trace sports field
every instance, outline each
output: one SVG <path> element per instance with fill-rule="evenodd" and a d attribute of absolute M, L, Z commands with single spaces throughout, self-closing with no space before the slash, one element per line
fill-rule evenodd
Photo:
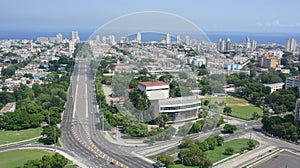
<path fill-rule="evenodd" d="M 227 97 L 226 100 L 226 105 L 227 107 L 231 107 L 232 111 L 230 115 L 231 116 L 246 120 L 251 120 L 253 116 L 253 113 L 256 112 L 261 116 L 263 115 L 263 110 L 258 107 L 257 107 L 254 105 L 249 103 L 245 100 L 240 98 L 232 97 Z"/>

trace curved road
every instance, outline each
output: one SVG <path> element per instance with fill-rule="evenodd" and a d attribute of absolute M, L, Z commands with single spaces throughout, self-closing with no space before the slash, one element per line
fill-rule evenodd
<path fill-rule="evenodd" d="M 73 72 L 69 92 L 69 97 L 66 106 L 61 127 L 62 129 L 62 136 L 61 138 L 62 146 L 68 150 L 73 152 L 81 161 L 84 164 L 88 167 L 113 167 L 117 166 L 121 167 L 138 168 L 148 168 L 152 167 L 150 163 L 131 153 L 133 150 L 122 150 L 116 145 L 108 141 L 102 134 L 99 128 L 100 121 L 99 120 L 99 116 L 102 112 L 98 112 L 94 88 L 94 77 L 91 72 L 90 67 L 90 61 L 87 59 L 77 59 Z M 109 164 L 114 161 L 116 165 Z"/>

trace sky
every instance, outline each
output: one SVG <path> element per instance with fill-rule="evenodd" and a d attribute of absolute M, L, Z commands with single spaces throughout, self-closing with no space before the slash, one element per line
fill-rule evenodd
<path fill-rule="evenodd" d="M 300 32 L 300 14 L 299 10 L 300 4 L 299 0 L 230 0 L 150 0 L 59 0 L 53 0 L 49 1 L 43 0 L 0 0 L 0 31 L 15 30 L 43 31 L 64 30 L 94 30 L 111 20 L 118 17 L 132 13 L 147 11 L 161 11 L 176 14 L 189 20 L 205 31 L 244 32 Z"/>

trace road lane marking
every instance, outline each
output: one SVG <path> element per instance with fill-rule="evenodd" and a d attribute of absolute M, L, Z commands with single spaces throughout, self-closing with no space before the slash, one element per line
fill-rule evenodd
<path fill-rule="evenodd" d="M 77 74 L 77 80 L 75 90 L 75 95 L 73 99 L 74 99 L 73 112 L 73 116 L 72 116 L 74 120 L 75 116 L 75 112 L 77 100 L 78 86 L 79 76 L 81 75 Z M 80 65 L 79 63 L 78 68 L 78 72 L 76 73 L 79 73 Z"/>

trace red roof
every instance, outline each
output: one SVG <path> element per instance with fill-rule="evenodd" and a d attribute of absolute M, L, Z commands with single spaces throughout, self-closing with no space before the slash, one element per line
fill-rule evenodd
<path fill-rule="evenodd" d="M 155 86 L 168 85 L 167 83 L 160 81 L 155 81 L 151 82 L 139 82 L 138 84 L 146 86 Z"/>

